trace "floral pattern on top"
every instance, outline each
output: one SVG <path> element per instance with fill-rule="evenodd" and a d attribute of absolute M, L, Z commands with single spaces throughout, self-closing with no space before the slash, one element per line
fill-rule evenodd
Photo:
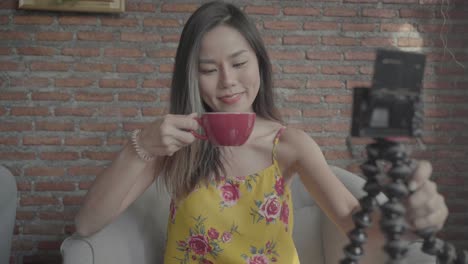
<path fill-rule="evenodd" d="M 174 257 L 182 264 L 190 263 L 191 260 L 201 264 L 214 263 L 208 258 L 215 259 L 223 250 L 224 244 L 230 243 L 234 234 L 239 234 L 237 225 L 233 224 L 229 230 L 224 230 L 221 235 L 220 231 L 213 227 L 209 227 L 207 231 L 205 224 L 205 220 L 208 219 L 201 216 L 199 216 L 193 219 L 196 225 L 189 229 L 189 236 L 184 240 L 177 241 L 177 250 L 183 253 L 183 258 Z"/>
<path fill-rule="evenodd" d="M 274 263 L 278 261 L 279 254 L 277 252 L 275 248 L 276 248 L 276 243 L 268 240 L 264 247 L 260 248 L 251 245 L 249 254 L 242 254 L 241 256 L 245 261 L 246 264 L 263 264 Z"/>

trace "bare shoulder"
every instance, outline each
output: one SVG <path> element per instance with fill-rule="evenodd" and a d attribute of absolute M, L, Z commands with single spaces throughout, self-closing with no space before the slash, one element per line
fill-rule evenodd
<path fill-rule="evenodd" d="M 295 128 L 287 127 L 284 131 L 280 138 L 277 154 L 279 164 L 284 170 L 286 175 L 296 173 L 301 162 L 308 160 L 310 161 L 316 158 L 320 158 L 323 156 L 319 147 L 313 138 L 306 133 L 302 130 Z"/>

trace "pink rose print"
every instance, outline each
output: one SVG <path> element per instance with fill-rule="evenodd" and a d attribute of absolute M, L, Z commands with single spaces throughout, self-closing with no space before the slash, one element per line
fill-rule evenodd
<path fill-rule="evenodd" d="M 265 198 L 265 199 L 262 205 L 261 203 L 259 214 L 263 216 L 266 220 L 267 222 L 271 222 L 276 219 L 280 215 L 281 209 L 281 204 L 277 196 L 273 194 Z"/>
<path fill-rule="evenodd" d="M 201 235 L 195 235 L 191 237 L 190 237 L 188 242 L 189 246 L 194 253 L 198 255 L 205 255 L 211 251 L 212 249 L 208 242 L 208 240 L 205 236 Z"/>
<path fill-rule="evenodd" d="M 216 229 L 212 228 L 211 227 L 208 231 L 208 234 L 209 238 L 214 239 L 218 239 L 219 235 L 219 233 Z"/>
<path fill-rule="evenodd" d="M 232 233 L 230 232 L 224 232 L 221 239 L 222 239 L 223 242 L 226 243 L 230 242 L 232 238 Z"/>
<path fill-rule="evenodd" d="M 240 197 L 239 186 L 239 184 L 234 184 L 230 182 L 227 182 L 218 189 L 221 191 L 221 198 L 223 199 L 222 204 L 225 207 L 230 207 L 236 204 Z"/>
<path fill-rule="evenodd" d="M 269 263 L 268 258 L 264 255 L 255 255 L 251 257 L 250 258 L 247 263 L 248 264 L 267 264 Z"/>
<path fill-rule="evenodd" d="M 288 225 L 289 219 L 289 207 L 286 201 L 283 201 L 281 209 L 280 218 L 281 221 L 286 225 Z"/>
<path fill-rule="evenodd" d="M 284 181 L 282 177 L 281 177 L 279 178 L 278 178 L 275 184 L 275 187 L 274 187 L 276 191 L 279 196 L 283 195 L 284 191 Z"/>

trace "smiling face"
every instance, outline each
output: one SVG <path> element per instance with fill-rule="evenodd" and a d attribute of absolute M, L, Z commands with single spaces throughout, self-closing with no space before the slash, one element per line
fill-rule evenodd
<path fill-rule="evenodd" d="M 253 112 L 252 105 L 258 93 L 260 85 L 260 78 L 258 62 L 255 53 L 241 33 L 231 27 L 224 25 L 220 25 L 207 32 L 203 37 L 201 41 L 199 61 L 199 83 L 200 93 L 204 103 L 210 107 L 212 111 L 227 112 Z"/>

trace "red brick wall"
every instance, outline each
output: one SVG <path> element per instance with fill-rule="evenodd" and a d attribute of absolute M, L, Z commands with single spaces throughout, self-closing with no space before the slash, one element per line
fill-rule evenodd
<path fill-rule="evenodd" d="M 91 181 L 113 158 L 131 130 L 153 120 L 166 111 L 172 65 L 179 35 L 184 22 L 201 1 L 180 1 L 176 3 L 153 1 L 127 1 L 127 11 L 121 15 L 108 15 L 42 12 L 16 10 L 17 1 L 3 0 L 0 4 L 0 163 L 10 168 L 16 176 L 19 189 L 17 218 L 12 251 L 11 263 L 60 263 L 59 246 L 63 238 L 74 231 L 73 218 Z M 447 224 L 440 236 L 468 250 L 468 69 L 468 0 L 318 0 L 313 1 L 254 1 L 235 1 L 254 18 L 266 41 L 274 64 L 278 105 L 289 124 L 306 129 L 322 147 L 329 162 L 355 171 L 363 156 L 352 158 L 344 146 L 350 123 L 350 107 L 352 88 L 358 85 L 369 85 L 375 48 L 382 47 L 421 51 L 428 55 L 424 86 L 425 116 L 424 141 L 428 149 L 422 151 L 414 142 L 414 156 L 431 160 L 434 166 L 434 176 L 450 207 L 450 216 Z M 365 141 L 354 140 L 359 155 Z"/>

